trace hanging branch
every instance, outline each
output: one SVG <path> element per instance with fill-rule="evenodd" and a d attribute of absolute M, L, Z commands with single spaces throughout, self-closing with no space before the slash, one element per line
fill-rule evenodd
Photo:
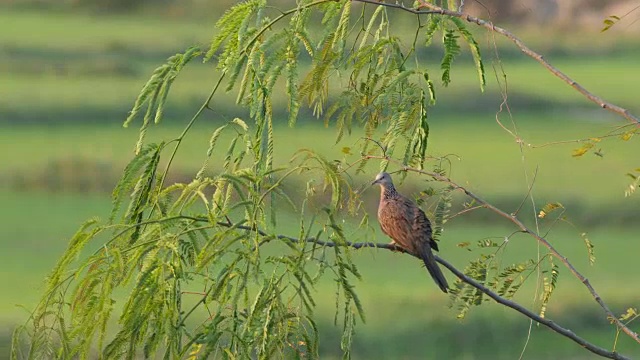
<path fill-rule="evenodd" d="M 463 282 L 479 290 L 500 304 L 509 307 L 538 323 L 546 326 L 555 332 L 572 340 L 593 353 L 606 358 L 621 360 L 628 360 L 631 359 L 614 351 L 613 352 L 589 342 L 572 331 L 562 326 L 551 320 L 544 318 L 513 301 L 502 297 L 474 279 L 466 275 L 451 264 L 445 260 L 434 254 L 436 260 L 450 271 Z M 315 237 L 311 237 L 303 239 L 293 237 L 279 234 L 272 235 L 260 229 L 248 226 L 235 224 L 230 222 L 218 222 L 217 225 L 225 227 L 251 231 L 255 232 L 266 238 L 259 245 L 263 245 L 274 239 L 286 240 L 295 243 L 306 242 L 328 247 L 345 246 L 356 249 L 369 248 L 376 248 L 399 252 L 407 253 L 404 249 L 394 244 L 384 243 L 362 242 L 352 242 L 338 243 L 321 240 Z M 210 222 L 207 218 L 202 217 L 180 216 L 180 218 L 191 220 L 198 222 Z M 462 188 L 454 184 L 457 188 L 462 189 Z"/>
<path fill-rule="evenodd" d="M 113 239 L 126 235 L 130 229 L 141 230 L 135 232 L 138 235 L 142 233 L 148 237 L 146 243 L 141 242 L 123 249 L 121 244 L 115 244 L 112 252 L 108 242 L 102 250 L 107 258 L 125 259 L 121 255 L 125 252 L 147 244 L 163 243 L 165 238 L 157 236 L 158 232 L 164 232 L 167 237 L 171 236 L 173 238 L 175 229 L 179 229 L 180 232 L 176 239 L 186 233 L 183 232 L 183 223 L 170 224 L 174 219 L 185 219 L 207 225 L 199 228 L 189 228 L 188 232 L 223 227 L 233 230 L 251 231 L 254 235 L 259 235 L 260 241 L 257 247 L 278 239 L 290 242 L 313 243 L 329 247 L 346 246 L 357 249 L 361 248 L 382 248 L 387 250 L 404 251 L 394 245 L 363 242 L 364 243 L 340 242 L 340 244 L 312 237 L 300 237 L 300 239 L 279 234 L 272 234 L 254 226 L 248 226 L 242 223 L 233 223 L 228 216 L 226 221 L 218 222 L 207 217 L 194 217 L 181 215 L 184 208 L 190 207 L 194 202 L 190 201 L 203 193 L 200 192 L 201 189 L 186 184 L 184 187 L 162 187 L 180 145 L 205 110 L 211 110 L 209 105 L 224 77 L 226 77 L 229 70 L 230 84 L 233 85 L 244 65 L 246 79 L 256 76 L 254 83 L 258 84 L 246 91 L 252 91 L 256 101 L 249 104 L 251 112 L 261 114 L 260 121 L 264 121 L 267 109 L 271 115 L 271 102 L 267 99 L 271 88 L 263 86 L 262 74 L 249 66 L 250 61 L 256 61 L 257 66 L 264 54 L 271 55 L 270 60 L 277 61 L 279 59 L 273 54 L 281 54 L 275 50 L 271 52 L 269 47 L 283 39 L 276 36 L 297 35 L 306 46 L 308 41 L 304 31 L 299 33 L 289 32 L 273 35 L 273 42 L 264 39 L 273 26 L 289 15 L 300 15 L 304 23 L 303 11 L 322 4 L 337 3 L 340 6 L 335 8 L 332 17 L 339 29 L 332 33 L 331 37 L 325 37 L 322 44 L 328 45 L 325 50 L 327 57 L 318 57 L 323 69 L 327 69 L 333 58 L 341 59 L 342 44 L 348 36 L 349 3 L 346 1 L 318 0 L 299 5 L 296 8 L 283 12 L 268 23 L 260 25 L 258 28 L 251 28 L 251 33 L 246 25 L 250 22 L 252 11 L 259 8 L 262 9 L 264 3 L 259 1 L 246 2 L 234 8 L 238 13 L 229 12 L 219 26 L 224 28 L 222 37 L 215 37 L 206 60 L 217 53 L 227 55 L 225 58 L 219 59 L 219 64 L 224 64 L 221 77 L 208 97 L 184 129 L 178 138 L 171 141 L 176 144 L 173 152 L 169 153 L 168 163 L 163 173 L 158 177 L 155 176 L 157 161 L 153 163 L 152 171 L 146 171 L 140 176 L 138 183 L 150 184 L 155 181 L 154 188 L 147 186 L 139 189 L 133 175 L 128 177 L 126 172 L 122 182 L 131 184 L 131 190 L 135 196 L 131 204 L 136 204 L 137 215 L 133 221 L 127 220 L 121 225 L 110 225 L 91 230 L 91 232 L 80 231 L 77 237 L 72 238 L 70 249 L 66 252 L 54 274 L 62 274 L 69 269 L 71 259 L 77 257 L 80 250 L 88 240 L 98 233 L 113 226 L 124 226 L 123 232 L 116 234 Z M 112 266 L 110 261 L 102 261 L 103 259 L 98 256 L 90 261 L 105 267 L 104 271 L 107 274 L 103 277 L 103 269 L 97 267 L 89 276 L 81 272 L 91 267 L 80 267 L 81 271 L 68 278 L 70 281 L 80 278 L 80 286 L 88 286 L 84 284 L 105 284 L 100 293 L 92 293 L 94 288 L 86 289 L 79 287 L 81 293 L 68 295 L 66 290 L 60 292 L 61 301 L 50 302 L 50 297 L 53 291 L 46 293 L 42 305 L 35 311 L 36 317 L 33 327 L 35 328 L 29 349 L 29 354 L 47 353 L 60 343 L 59 354 L 79 354 L 79 356 L 85 356 L 94 350 L 95 344 L 93 344 L 94 334 L 101 333 L 97 348 L 103 350 L 102 342 L 106 332 L 107 321 L 111 315 L 111 308 L 109 305 L 114 288 L 127 283 L 129 280 L 112 281 L 113 273 L 121 273 L 123 266 L 117 260 Z M 183 336 L 190 336 L 186 330 L 182 329 L 186 319 L 195 309 L 209 299 L 207 294 L 184 316 L 182 311 L 180 284 L 185 278 L 182 275 L 172 275 L 174 284 L 164 289 L 172 290 L 171 298 L 164 297 L 164 301 L 156 301 L 148 296 L 150 294 L 160 297 L 166 292 L 142 290 L 149 289 L 145 284 L 163 286 L 167 279 L 161 271 L 155 272 L 153 261 L 160 261 L 154 256 L 154 253 L 145 251 L 138 254 L 150 259 L 149 264 L 143 261 L 141 268 L 131 265 L 127 271 L 133 275 L 136 271 L 143 275 L 139 277 L 147 282 L 136 288 L 130 298 L 131 304 L 137 304 L 138 297 L 144 298 L 148 306 L 136 308 L 131 313 L 122 313 L 126 321 L 117 338 L 104 348 L 106 355 L 128 352 L 133 357 L 139 351 L 144 340 L 147 342 L 144 347 L 145 352 L 150 348 L 153 353 L 158 344 L 162 341 L 169 344 L 166 355 L 184 354 L 191 349 L 182 345 Z M 244 182 L 245 175 L 236 176 L 241 169 L 237 168 L 241 164 L 246 154 L 254 154 L 254 168 L 249 172 L 252 176 L 246 176 L 249 180 L 253 175 L 256 179 L 272 175 L 275 170 L 267 169 L 262 165 L 265 157 L 268 159 L 273 155 L 271 117 L 266 128 L 263 127 L 264 122 L 257 125 L 258 130 L 254 138 L 247 141 L 247 150 L 236 156 L 233 151 L 236 143 L 234 139 L 226 157 L 233 159 L 236 168 L 232 171 L 225 164 L 225 174 L 230 182 L 239 181 L 248 189 L 249 199 L 256 199 L 256 201 L 245 201 L 247 203 L 252 202 L 250 206 L 255 219 L 262 210 L 264 195 L 276 190 L 279 185 L 279 182 L 262 194 L 264 184 L 258 184 L 255 188 Z M 542 59 L 543 57 L 524 46 L 516 37 L 500 28 L 497 28 L 491 23 L 462 14 L 446 10 L 420 0 L 418 8 L 408 8 L 402 5 L 367 0 L 348 0 L 353 2 L 372 3 L 402 10 L 415 14 L 435 14 L 435 15 L 455 16 L 488 28 L 513 40 L 525 53 L 533 57 L 544 65 L 553 73 L 602 107 L 614 112 L 617 112 L 638 124 L 640 121 L 626 110 L 605 102 L 589 92 Z M 599 347 L 580 337 L 571 331 L 541 316 L 512 301 L 500 296 L 482 284 L 467 276 L 450 264 L 437 256 L 435 259 L 448 269 L 465 283 L 477 289 L 499 303 L 517 311 L 529 318 L 572 340 L 593 353 L 611 359 L 629 359 L 615 352 Z M 590 284 L 566 259 L 555 250 L 548 241 L 526 227 L 515 215 L 505 213 L 444 176 L 402 166 L 402 169 L 428 175 L 442 182 L 448 183 L 477 201 L 482 206 L 490 209 L 513 222 L 516 226 L 528 233 L 549 248 L 582 281 L 612 321 L 623 331 L 638 341 L 638 336 L 618 320 L 601 299 Z M 239 348 L 247 354 L 257 354 L 256 349 L 267 351 L 265 345 L 269 336 L 277 335 L 273 340 L 280 341 L 287 336 L 291 328 L 287 325 L 281 331 L 276 330 L 272 333 L 263 333 L 263 343 L 259 349 L 254 344 L 243 344 L 243 339 L 231 333 L 232 345 L 226 350 L 230 351 Z M 75 309 L 81 309 L 81 319 L 94 319 L 97 312 L 102 320 L 99 321 L 103 322 L 102 329 L 95 325 L 100 325 L 92 321 L 82 322 L 81 320 L 70 326 L 63 320 L 68 296 L 80 302 L 72 301 L 74 305 L 71 313 L 73 319 Z M 345 311 L 345 336 L 341 346 L 347 357 L 351 344 L 350 341 L 355 321 Z M 157 313 L 149 311 L 156 305 L 161 315 L 158 329 L 162 331 L 152 333 L 146 332 L 146 328 L 142 332 L 139 323 L 150 324 L 145 320 L 156 316 Z M 273 298 L 283 310 L 274 310 L 275 311 L 285 311 L 284 302 L 279 301 L 279 280 L 274 276 L 269 279 L 269 284 L 264 287 L 266 291 L 272 291 Z M 244 332 L 250 337 L 257 325 L 269 329 L 271 319 L 269 313 L 264 325 L 253 322 L 248 318 Z M 52 336 L 57 329 L 43 322 L 52 312 L 60 312 L 53 321 L 60 327 L 61 340 Z M 68 284 L 67 280 L 58 280 L 58 275 L 48 282 L 52 290 Z M 240 290 L 235 290 L 247 284 L 242 284 L 241 277 L 235 277 L 241 284 L 224 297 L 230 299 L 232 295 L 239 300 Z M 262 277 L 267 279 L 258 269 L 248 268 L 244 271 L 245 276 L 256 274 L 256 278 Z M 334 185 L 336 193 L 340 193 L 341 188 L 334 169 L 324 170 L 336 178 Z M 279 67 L 271 67 L 273 81 L 269 80 L 272 87 L 280 73 Z M 172 259 L 168 266 L 182 267 L 179 259 L 172 253 L 170 255 Z M 170 215 L 179 214 L 177 217 L 165 214 L 165 201 L 174 203 Z M 387 147 L 378 142 L 385 156 L 371 157 L 396 162 L 386 156 Z M 172 191 L 183 189 L 182 195 L 175 201 L 170 197 Z M 15 333 L 14 346 L 18 346 L 23 329 Z M 153 223 L 167 223 L 167 226 L 144 229 L 148 225 Z M 104 301 L 96 307 L 92 295 L 101 296 Z M 345 291 L 352 291 L 344 275 L 343 288 Z M 279 60 L 297 62 L 297 57 L 293 55 Z M 226 47 L 221 47 L 227 36 L 233 39 Z M 280 50 L 289 50 L 295 47 L 287 43 Z M 312 320 L 307 317 L 312 325 L 314 334 L 318 333 Z M 143 212 L 147 214 L 148 221 L 141 221 Z M 166 317 L 177 313 L 178 320 Z M 355 300 L 355 305 L 361 313 L 360 304 Z M 191 344 L 195 344 L 195 340 L 201 340 L 203 338 L 194 337 Z M 66 338 L 68 328 L 73 337 Z M 165 244 L 159 244 L 154 249 L 161 249 Z M 210 153 L 213 150 L 213 140 L 208 151 Z M 17 347 L 14 347 L 14 357 L 18 354 Z M 404 58 L 401 53 L 394 61 Z M 320 78 L 324 79 L 325 73 L 321 71 Z M 212 341 L 206 345 L 218 346 Z M 130 262 L 135 261 L 129 257 L 125 260 Z M 231 197 L 232 192 L 228 191 L 226 196 Z M 243 94 L 245 87 L 240 90 L 239 94 Z M 304 272 L 304 263 L 299 268 Z M 237 323 L 229 321 L 234 326 L 233 332 Z M 75 342 L 79 342 L 78 345 L 69 346 Z M 221 249 L 221 252 L 228 251 L 226 248 Z M 276 348 L 282 344 L 274 343 Z M 226 282 L 220 282 L 222 288 Z M 242 176 L 242 181 L 236 180 Z M 235 183 L 230 186 L 239 186 Z M 344 239 L 344 235 L 340 234 L 341 238 Z M 285 272 L 281 275 L 284 276 L 288 274 Z M 222 331 L 231 331 L 223 328 Z M 407 77 L 410 72 L 405 72 Z M 230 275 L 224 279 L 233 277 Z M 256 304 L 260 297 L 256 298 Z M 161 219 L 155 217 L 165 217 Z"/>
<path fill-rule="evenodd" d="M 626 109 L 606 101 L 592 93 L 545 60 L 542 55 L 532 50 L 521 40 L 510 32 L 493 24 L 492 22 L 477 18 L 467 14 L 442 8 L 424 0 L 419 0 L 419 6 L 414 10 L 427 9 L 435 13 L 459 18 L 478 25 L 504 36 L 513 42 L 522 52 L 536 60 L 556 76 L 572 87 L 591 101 L 597 104 L 602 108 L 617 114 L 640 126 L 640 119 L 632 114 Z M 578 280 L 584 284 L 596 301 L 604 310 L 608 317 L 624 332 L 640 344 L 640 338 L 637 333 L 631 330 L 617 318 L 604 302 L 587 279 L 562 255 L 545 239 L 524 225 L 518 218 L 499 209 L 472 193 L 467 189 L 457 184 L 451 180 L 441 175 L 427 172 L 418 169 L 408 168 L 401 164 L 405 171 L 411 171 L 430 176 L 439 181 L 445 182 L 464 192 L 469 196 L 495 213 L 507 219 L 548 248 L 571 272 Z M 396 6 L 383 2 L 377 2 L 378 5 L 395 7 L 405 10 L 403 6 Z M 367 157 L 385 160 L 391 160 L 386 157 Z M 359 2 L 369 2 L 360 0 L 351 0 Z"/>
<path fill-rule="evenodd" d="M 468 22 L 476 24 L 501 35 L 507 38 L 515 44 L 523 53 L 537 61 L 554 75 L 559 78 L 584 96 L 589 100 L 604 109 L 615 113 L 640 126 L 640 118 L 632 114 L 629 110 L 611 103 L 589 91 L 567 75 L 546 61 L 542 55 L 532 50 L 521 40 L 512 33 L 502 28 L 495 25 L 491 22 L 460 12 L 448 10 L 423 0 L 418 0 L 419 4 L 417 8 L 410 8 L 380 1 L 376 1 L 375 4 L 383 6 L 396 8 L 416 14 L 420 14 L 420 9 L 429 9 L 427 13 L 444 15 L 459 18 Z M 350 0 L 354 2 L 372 3 L 372 1 L 364 0 Z"/>

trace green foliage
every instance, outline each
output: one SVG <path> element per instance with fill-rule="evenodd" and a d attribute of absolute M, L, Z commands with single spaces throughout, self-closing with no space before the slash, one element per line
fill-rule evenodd
<path fill-rule="evenodd" d="M 147 109 L 144 115 L 138 142 L 136 144 L 136 153 L 140 152 L 152 115 L 155 123 L 158 124 L 163 116 L 166 101 L 170 88 L 178 74 L 184 67 L 189 62 L 194 58 L 200 55 L 200 50 L 196 47 L 191 47 L 183 53 L 177 54 L 169 58 L 165 64 L 155 69 L 150 79 L 145 85 L 138 96 L 129 115 L 122 126 L 128 127 L 138 114 L 144 105 L 147 104 Z"/>
<path fill-rule="evenodd" d="M 444 50 L 444 54 L 443 58 L 441 62 L 441 69 L 443 70 L 442 77 L 442 81 L 443 85 L 447 86 L 451 81 L 450 73 L 452 64 L 454 59 L 459 54 L 461 50 L 458 44 L 458 36 L 454 30 L 445 30 L 443 37 Z"/>
<path fill-rule="evenodd" d="M 216 25 L 217 31 L 203 60 L 215 61 L 220 81 L 178 138 L 161 143 L 145 143 L 151 118 L 157 124 L 163 117 L 170 88 L 178 75 L 191 60 L 202 55 L 196 46 L 173 56 L 156 69 L 140 93 L 124 125 L 128 126 L 145 109 L 135 153 L 113 192 L 113 207 L 109 221 L 91 220 L 82 225 L 48 279 L 45 293 L 26 326 L 17 329 L 11 357 L 112 358 L 269 358 L 318 358 L 318 327 L 313 315 L 317 304 L 315 286 L 320 278 L 330 276 L 335 282 L 335 324 L 342 327 L 340 346 L 345 358 L 349 358 L 358 320 L 365 322 L 365 312 L 354 282 L 362 277 L 351 256 L 347 233 L 350 221 L 368 227 L 358 189 L 348 170 L 363 171 L 377 150 L 369 141 L 361 142 L 362 159 L 355 165 L 327 158 L 310 149 L 300 149 L 286 166 L 277 164 L 273 113 L 274 93 L 285 91 L 289 126 L 294 126 L 305 101 L 315 115 L 324 117 L 326 125 L 335 124 L 337 142 L 358 126 L 369 139 L 378 138 L 384 157 L 379 166 L 386 170 L 396 149 L 403 149 L 401 166 L 423 169 L 427 158 L 429 131 L 428 109 L 437 102 L 431 72 L 425 66 L 415 44 L 430 45 L 437 33 L 441 33 L 444 53 L 440 66 L 443 85 L 451 83 L 453 61 L 461 53 L 460 38 L 469 45 L 482 90 L 486 81 L 478 44 L 460 19 L 430 14 L 426 27 L 420 22 L 410 48 L 401 34 L 395 34 L 385 7 L 376 5 L 370 15 L 365 5 L 356 23 L 351 1 L 299 0 L 294 8 L 278 12 L 263 0 L 241 2 L 225 13 Z M 488 238 L 477 243 L 478 258 L 470 262 L 464 272 L 501 296 L 512 299 L 535 269 L 543 273 L 540 312 L 543 317 L 558 281 L 558 267 L 549 256 L 503 266 L 501 261 L 508 238 L 501 245 Z M 213 128 L 200 170 L 189 181 L 165 184 L 175 155 L 192 126 L 208 108 L 223 80 L 227 91 L 236 91 L 237 104 L 248 110 L 248 119 L 236 118 Z M 451 292 L 452 306 L 457 306 L 459 319 L 488 299 L 479 291 L 457 280 Z M 435 239 L 442 234 L 453 200 L 453 186 L 442 189 L 433 214 Z M 278 217 L 284 206 L 300 214 L 298 238 L 277 234 Z M 303 201 L 296 201 L 288 182 L 293 173 L 308 179 Z M 573 155 L 580 156 L 591 150 L 600 139 L 595 138 L 585 142 Z M 592 242 L 582 233 L 591 264 L 595 260 Z M 310 23 L 321 17 L 323 32 L 309 32 Z M 86 248 L 90 241 L 101 243 L 100 249 L 89 255 Z M 558 203 L 545 205 L 542 215 L 564 207 Z M 232 133 L 225 150 L 220 145 L 223 131 Z M 621 320 L 635 319 L 638 313 L 629 311 Z M 216 162 L 216 174 L 208 170 L 211 161 Z M 435 173 L 447 173 L 437 164 Z M 120 305 L 122 292 L 128 292 Z"/>
<path fill-rule="evenodd" d="M 451 187 L 446 187 L 442 193 L 437 204 L 434 214 L 432 223 L 433 229 L 433 239 L 438 240 L 442 234 L 444 230 L 444 225 L 448 220 L 448 218 L 452 204 L 452 193 L 454 189 Z"/>
<path fill-rule="evenodd" d="M 588 140 L 583 142 L 582 141 L 582 146 L 574 150 L 572 154 L 573 157 L 580 157 L 587 153 L 591 150 L 595 148 L 595 146 L 602 140 L 599 138 L 592 138 Z"/>
<path fill-rule="evenodd" d="M 608 30 L 612 27 L 619 21 L 622 19 L 618 16 L 614 15 L 611 15 L 604 20 L 603 21 L 604 26 L 603 27 L 600 32 L 604 32 Z"/>
<path fill-rule="evenodd" d="M 423 169 L 426 158 L 426 152 L 428 143 L 429 129 L 427 118 L 427 106 L 424 92 L 422 92 L 422 105 L 420 115 L 420 121 L 416 124 L 414 133 L 407 145 L 408 147 L 405 151 L 405 158 L 403 162 L 405 164 L 419 169 Z M 408 155 L 412 158 L 407 159 Z"/>
<path fill-rule="evenodd" d="M 540 316 L 544 318 L 550 298 L 556 287 L 559 273 L 558 268 L 553 262 L 553 257 L 546 257 L 549 261 L 551 269 L 549 271 L 543 278 L 543 291 L 541 295 L 541 301 Z"/>
<path fill-rule="evenodd" d="M 457 305 L 458 312 L 457 317 L 459 319 L 463 319 L 466 315 L 472 306 L 477 306 L 481 304 L 483 300 L 483 293 L 476 289 L 464 284 L 464 283 L 457 279 L 453 286 L 450 287 L 451 307 Z M 481 283 L 485 283 L 487 279 L 488 266 L 489 260 L 493 258 L 493 255 L 486 255 L 482 254 L 478 259 L 470 262 L 468 266 L 464 269 L 465 274 Z"/>
<path fill-rule="evenodd" d="M 626 197 L 630 196 L 635 193 L 635 192 L 637 188 L 640 184 L 640 168 L 638 168 L 631 172 L 627 173 L 627 176 L 631 178 L 632 182 L 630 183 L 625 191 L 625 195 Z"/>
<path fill-rule="evenodd" d="M 633 322 L 639 318 L 640 318 L 640 313 L 639 313 L 637 308 L 627 308 L 626 312 L 619 317 L 618 319 L 626 325 L 628 325 Z M 620 327 L 616 329 L 616 334 L 613 346 L 613 349 L 616 350 L 618 343 L 618 339 L 621 331 Z M 613 319 L 609 319 L 613 324 Z"/>
<path fill-rule="evenodd" d="M 483 91 L 485 87 L 486 83 L 484 66 L 482 60 L 479 45 L 473 36 L 470 32 L 465 26 L 461 19 L 457 18 L 451 18 L 451 20 L 455 25 L 457 30 L 462 36 L 465 40 L 469 46 L 472 54 L 477 71 L 481 89 Z"/>
<path fill-rule="evenodd" d="M 565 222 L 575 228 L 575 226 L 569 221 L 565 215 L 566 209 L 563 204 L 556 202 L 551 203 L 547 203 L 538 213 L 537 217 L 541 219 L 547 219 L 552 213 L 557 213 L 557 217 L 552 220 L 551 226 L 549 230 L 559 221 Z M 595 258 L 594 244 L 589 240 L 587 232 L 580 232 L 580 236 L 584 242 L 587 252 L 589 264 L 592 265 L 595 263 L 596 257 Z"/>
<path fill-rule="evenodd" d="M 541 259 L 549 259 L 549 270 L 542 268 L 542 262 L 529 259 L 521 262 L 503 266 L 501 265 L 508 239 L 505 238 L 503 243 L 499 244 L 490 239 L 486 239 L 478 241 L 475 248 L 466 242 L 458 244 L 459 247 L 466 248 L 470 251 L 480 251 L 479 257 L 464 268 L 464 273 L 500 296 L 512 300 L 534 271 L 538 270 L 544 273 L 548 272 L 552 275 L 543 277 L 540 312 L 543 318 L 552 294 L 556 287 L 559 271 L 557 265 L 553 263 L 551 256 L 547 255 Z M 484 302 L 492 300 L 477 289 L 457 279 L 450 291 L 450 306 L 457 309 L 457 318 L 464 319 L 473 306 L 479 306 Z"/>
<path fill-rule="evenodd" d="M 595 257 L 594 246 L 587 236 L 587 233 L 583 232 L 580 235 L 582 238 L 585 244 L 587 250 L 588 256 L 589 264 L 592 265 L 595 263 Z"/>
<path fill-rule="evenodd" d="M 365 322 L 365 313 L 353 282 L 361 277 L 353 261 L 346 234 L 349 222 L 367 223 L 356 184 L 348 171 L 352 168 L 304 148 L 285 166 L 277 166 L 273 111 L 273 93 L 285 90 L 290 125 L 294 127 L 303 100 L 328 124 L 335 123 L 338 140 L 357 125 L 363 127 L 366 137 L 382 130 L 381 143 L 389 157 L 404 141 L 404 164 L 422 168 L 426 160 L 429 131 L 427 108 L 435 103 L 434 87 L 415 50 L 419 32 L 413 40 L 413 49 L 407 50 L 401 36 L 394 35 L 386 9 L 376 5 L 367 22 L 363 9 L 361 26 L 354 25 L 351 0 L 302 0 L 293 8 L 282 12 L 259 0 L 250 0 L 235 5 L 221 17 L 203 61 L 215 61 L 220 80 L 179 137 L 164 142 L 146 143 L 146 135 L 152 117 L 157 124 L 163 116 L 170 88 L 184 67 L 202 52 L 195 46 L 171 57 L 156 70 L 140 92 L 124 125 L 128 126 L 145 108 L 135 154 L 113 192 L 113 209 L 107 222 L 88 221 L 71 240 L 69 248 L 49 277 L 45 294 L 30 318 L 30 324 L 17 330 L 14 357 L 109 358 L 261 358 L 318 357 L 318 329 L 313 317 L 316 304 L 314 287 L 323 275 L 335 278 L 335 323 L 342 326 L 341 348 L 348 359 L 358 320 Z M 165 184 L 176 153 L 223 83 L 226 91 L 237 91 L 237 104 L 248 109 L 249 119 L 236 118 L 213 128 L 200 170 L 189 181 Z M 446 17 L 433 26 L 424 34 L 428 39 L 441 29 L 446 53 L 442 61 L 443 83 L 449 84 L 452 61 L 460 53 L 459 34 L 469 43 L 484 85 L 483 71 L 477 44 L 461 23 Z M 276 234 L 277 220 L 282 211 L 281 203 L 300 214 L 299 238 Z M 293 173 L 309 179 L 303 201 L 296 203 L 287 184 Z M 451 204 L 450 189 L 446 189 L 436 212 L 436 233 L 440 234 Z M 487 258 L 472 264 L 477 274 L 487 273 Z M 321 17 L 323 32 L 310 33 L 310 23 Z M 334 84 L 344 83 L 339 98 L 329 97 Z M 222 132 L 232 132 L 225 150 L 220 145 Z M 87 254 L 86 244 L 100 242 L 99 250 Z M 373 152 L 366 140 L 360 149 L 365 154 Z M 213 160 L 218 166 L 215 174 L 207 170 Z M 369 158 L 363 158 L 356 170 L 362 171 Z M 30 346 L 18 343 L 25 336 Z M 122 304 L 118 294 L 127 293 Z M 500 281 L 514 273 L 506 271 Z"/>
<path fill-rule="evenodd" d="M 539 212 L 537 216 L 542 219 L 546 217 L 557 210 L 562 210 L 561 217 L 564 213 L 565 208 L 561 203 L 557 202 L 552 202 L 554 203 L 549 203 L 545 204 L 541 210 Z"/>

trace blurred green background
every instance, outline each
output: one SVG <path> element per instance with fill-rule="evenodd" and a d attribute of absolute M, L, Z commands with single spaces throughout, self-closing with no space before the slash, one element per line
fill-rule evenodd
<path fill-rule="evenodd" d="M 0 3 L 0 189 L 3 225 L 0 229 L 0 359 L 8 356 L 13 325 L 24 322 L 39 296 L 45 276 L 80 223 L 91 216 L 106 216 L 110 209 L 110 190 L 133 152 L 138 130 L 120 127 L 141 87 L 154 69 L 169 56 L 194 44 L 206 44 L 213 34 L 213 23 L 232 1 L 143 2 L 135 8 L 122 1 L 5 1 Z M 509 212 L 519 207 L 536 172 L 533 194 L 538 211 L 546 202 L 560 202 L 567 207 L 566 215 L 574 225 L 556 224 L 548 238 L 586 275 L 616 314 L 640 303 L 637 259 L 640 253 L 639 193 L 626 198 L 623 193 L 631 181 L 625 174 L 640 166 L 640 144 L 635 136 L 626 142 L 617 137 L 603 139 L 592 152 L 578 158 L 570 156 L 579 143 L 544 144 L 604 135 L 626 122 L 595 106 L 502 39 L 496 39 L 498 59 L 492 46 L 493 37 L 482 32 L 475 32 L 484 51 L 489 85 L 484 93 L 479 92 L 473 63 L 464 55 L 454 65 L 452 86 L 438 89 L 438 104 L 430 111 L 430 155 L 454 154 L 451 177 Z M 404 256 L 368 250 L 356 254 L 364 280 L 356 285 L 369 318 L 357 328 L 353 358 L 517 359 L 527 343 L 524 359 L 596 358 L 577 345 L 493 304 L 476 309 L 461 322 L 418 263 Z M 637 32 L 600 32 L 599 24 L 570 29 L 552 26 L 537 27 L 533 20 L 506 26 L 579 83 L 608 100 L 639 114 L 640 36 Z M 616 333 L 583 286 L 562 267 L 558 288 L 551 301 L 547 316 L 603 347 L 612 348 Z M 176 136 L 217 79 L 212 65 L 193 64 L 180 75 L 170 97 L 165 121 L 149 131 L 151 139 L 170 139 Z M 311 147 L 331 158 L 343 158 L 342 148 L 357 146 L 360 134 L 355 134 L 334 145 L 334 129 L 324 127 L 322 121 L 308 116 L 292 129 L 283 122 L 276 129 L 278 162 L 285 163 L 298 148 Z M 476 255 L 455 245 L 487 238 L 502 239 L 515 229 L 485 212 L 472 217 L 452 219 L 442 238 L 441 255 L 460 268 Z M 203 118 L 180 152 L 173 181 L 189 180 L 204 160 L 210 131 L 221 123 L 246 113 L 231 105 L 232 97 L 213 99 L 214 112 Z M 333 325 L 334 289 L 330 279 L 317 289 L 322 358 L 339 357 L 340 328 Z M 530 237 L 511 237 L 504 261 L 513 262 L 537 257 L 540 250 Z M 523 139 L 523 149 L 495 120 L 502 99 L 496 79 L 504 80 L 501 67 L 506 75 L 511 116 L 505 109 L 499 116 L 504 125 Z M 535 274 L 515 300 L 533 306 Z M 640 355 L 640 347 L 622 336 L 616 346 L 627 355 Z M 584 231 L 595 245 L 597 262 L 590 266 L 582 237 Z M 410 180 L 400 186 L 405 193 L 421 190 L 425 183 Z M 371 189 L 366 196 L 368 211 L 374 215 L 378 192 Z M 531 202 L 525 202 L 523 215 L 528 225 L 535 226 Z M 539 226 L 544 233 L 552 221 L 542 219 Z M 640 332 L 640 323 L 631 327 Z"/>

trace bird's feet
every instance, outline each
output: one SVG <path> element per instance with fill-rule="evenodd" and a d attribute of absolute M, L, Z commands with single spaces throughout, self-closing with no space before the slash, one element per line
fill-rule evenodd
<path fill-rule="evenodd" d="M 403 252 L 403 250 L 401 250 L 399 245 L 396 242 L 392 241 L 388 244 L 391 246 L 391 249 L 389 249 L 393 252 Z"/>

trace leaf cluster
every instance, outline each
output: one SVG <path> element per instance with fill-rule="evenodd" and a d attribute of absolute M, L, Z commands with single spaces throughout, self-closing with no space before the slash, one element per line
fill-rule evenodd
<path fill-rule="evenodd" d="M 422 168 L 426 158 L 429 131 L 428 110 L 436 100 L 431 70 L 424 67 L 416 49 L 440 34 L 445 50 L 441 65 L 443 84 L 451 83 L 452 63 L 461 50 L 461 39 L 470 46 L 483 87 L 484 74 L 478 45 L 462 23 L 451 17 L 417 15 L 415 36 L 408 43 L 393 32 L 385 6 L 357 6 L 349 0 L 300 0 L 289 10 L 274 9 L 264 0 L 247 0 L 232 7 L 216 22 L 216 31 L 206 52 L 195 46 L 173 56 L 155 70 L 139 94 L 124 125 L 143 118 L 134 155 L 114 189 L 112 210 L 108 221 L 93 219 L 82 225 L 47 280 L 46 290 L 26 325 L 18 328 L 14 337 L 13 358 L 191 358 L 318 358 L 318 332 L 314 317 L 316 284 L 324 277 L 333 277 L 336 287 L 336 324 L 342 325 L 341 349 L 349 358 L 357 321 L 366 319 L 353 282 L 361 277 L 346 244 L 347 217 L 367 226 L 358 188 L 346 167 L 309 149 L 301 149 L 288 164 L 277 164 L 273 94 L 284 90 L 287 96 L 288 124 L 294 127 L 305 104 L 328 124 L 335 124 L 338 141 L 356 125 L 363 127 L 366 136 L 373 137 L 378 132 L 389 157 L 402 144 L 404 164 Z M 158 124 L 163 117 L 174 80 L 197 57 L 214 64 L 219 81 L 179 137 L 154 144 L 145 141 L 152 122 Z M 166 183 L 177 151 L 219 90 L 235 91 L 237 104 L 249 110 L 248 120 L 237 117 L 214 124 L 200 170 L 188 182 Z M 299 223 L 298 239 L 277 234 L 279 218 L 293 214 Z M 441 234 L 452 199 L 446 195 L 435 211 L 436 233 Z M 286 186 L 294 175 L 309 179 L 303 194 Z M 373 153 L 369 142 L 362 142 L 362 154 Z M 96 251 L 89 251 L 89 243 L 100 243 Z M 368 159 L 364 157 L 357 170 L 362 171 Z"/>
<path fill-rule="evenodd" d="M 557 265 L 553 263 L 551 256 L 543 256 L 540 262 L 530 259 L 503 266 L 501 258 L 508 243 L 508 238 L 500 244 L 491 239 L 485 239 L 477 242 L 475 248 L 469 243 L 460 243 L 459 247 L 465 248 L 471 251 L 481 251 L 477 259 L 471 260 L 465 268 L 464 273 L 505 299 L 512 300 L 525 283 L 534 272 L 539 271 L 543 274 L 542 289 L 540 297 L 540 316 L 544 317 L 549 302 L 557 284 L 559 269 Z M 474 306 L 479 306 L 491 299 L 478 289 L 474 288 L 458 279 L 452 287 L 450 306 L 457 309 L 457 317 L 462 320 Z M 548 258 L 548 264 L 543 261 Z"/>

